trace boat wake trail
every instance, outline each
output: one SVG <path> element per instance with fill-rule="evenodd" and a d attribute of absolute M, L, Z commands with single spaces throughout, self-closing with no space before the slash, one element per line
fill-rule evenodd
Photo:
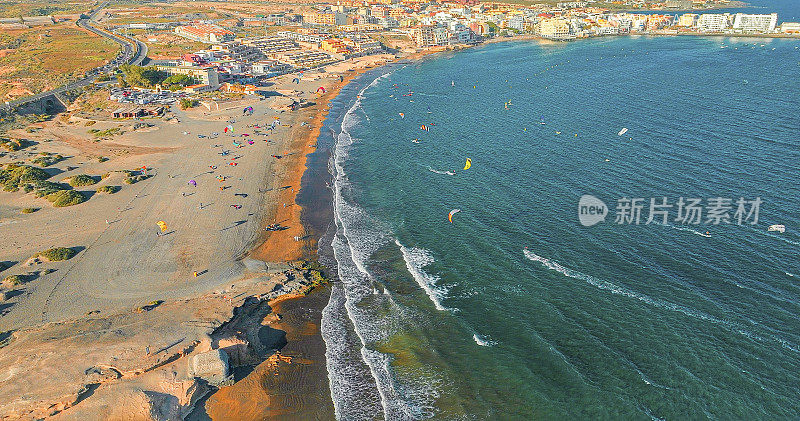
<path fill-rule="evenodd" d="M 433 169 L 433 168 L 429 166 L 427 167 L 429 171 L 437 174 L 448 175 L 453 176 L 451 175 L 455 175 L 455 172 L 449 171 L 444 171 Z"/>
<path fill-rule="evenodd" d="M 687 227 L 679 226 L 668 224 L 661 224 L 676 230 L 688 232 L 701 236 L 706 237 L 710 237 L 710 235 L 705 233 L 705 232 L 698 231 Z"/>
<path fill-rule="evenodd" d="M 781 235 L 773 234 L 769 232 L 762 229 L 758 229 L 751 226 L 752 230 L 764 236 L 777 240 L 785 242 L 792 245 L 800 246 L 800 242 L 789 239 Z"/>
<path fill-rule="evenodd" d="M 558 263 L 534 253 L 526 248 L 523 253 L 527 259 L 537 262 L 546 268 L 560 273 L 571 278 L 581 280 L 601 290 L 608 291 L 613 294 L 633 298 L 655 307 L 670 311 L 677 312 L 696 319 L 707 321 L 720 326 L 728 330 L 742 335 L 754 340 L 764 342 L 771 340 L 796 353 L 800 353 L 799 346 L 773 334 L 767 333 L 768 338 L 750 331 L 738 323 L 718 318 L 701 311 L 667 301 L 651 297 L 602 279 L 597 278 L 563 266 Z"/>

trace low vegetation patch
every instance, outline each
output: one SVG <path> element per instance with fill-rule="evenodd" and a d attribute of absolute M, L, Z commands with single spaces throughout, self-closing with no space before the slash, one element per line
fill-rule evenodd
<path fill-rule="evenodd" d="M 47 195 L 46 199 L 52 203 L 54 207 L 63 207 L 76 205 L 86 201 L 86 197 L 80 193 L 74 190 L 62 190 Z"/>
<path fill-rule="evenodd" d="M 62 155 L 58 154 L 54 155 L 47 153 L 43 153 L 44 155 L 39 157 L 32 160 L 32 164 L 33 163 L 41 167 L 48 167 L 57 163 L 65 159 Z"/>
<path fill-rule="evenodd" d="M 97 138 L 101 138 L 110 137 L 119 134 L 123 134 L 120 128 L 116 127 L 114 128 L 110 128 L 105 130 L 91 129 L 87 133 L 93 134 Z"/>
<path fill-rule="evenodd" d="M 34 183 L 26 184 L 23 188 L 26 193 L 34 192 L 34 194 L 37 198 L 41 198 L 60 191 L 65 190 L 69 190 L 70 186 L 66 184 L 50 182 L 51 181 L 38 181 Z"/>
<path fill-rule="evenodd" d="M 125 183 L 128 184 L 134 184 L 140 181 L 147 179 L 151 177 L 151 175 L 146 174 L 141 171 L 130 170 L 126 170 L 122 172 L 126 174 Z"/>
<path fill-rule="evenodd" d="M 87 186 L 95 184 L 99 181 L 96 178 L 85 174 L 79 174 L 69 178 L 69 182 L 70 186 L 75 187 Z"/>
<path fill-rule="evenodd" d="M 20 139 L 0 138 L 0 147 L 1 147 L 9 151 L 17 151 L 25 148 L 29 146 L 33 145 L 33 143 L 25 139 Z"/>
<path fill-rule="evenodd" d="M 50 261 L 62 261 L 67 260 L 75 256 L 77 252 L 71 248 L 63 247 L 56 247 L 37 253 L 32 257 L 37 258 L 42 258 L 46 259 Z"/>
<path fill-rule="evenodd" d="M 97 189 L 97 193 L 103 193 L 112 194 L 117 192 L 122 188 L 119 186 L 102 186 Z"/>
<path fill-rule="evenodd" d="M 4 191 L 18 191 L 20 187 L 24 186 L 25 184 L 41 182 L 49 178 L 49 174 L 40 168 L 24 165 L 15 164 L 11 163 L 4 166 L 0 171 L 0 185 L 2 185 Z"/>
<path fill-rule="evenodd" d="M 101 163 L 104 162 L 108 161 L 109 159 L 109 158 L 102 156 L 101 156 L 97 158 L 97 161 Z"/>
<path fill-rule="evenodd" d="M 315 288 L 328 282 L 328 279 L 325 274 L 325 267 L 321 264 L 319 262 L 307 260 L 300 260 L 302 261 L 295 262 L 293 266 L 297 269 L 300 270 L 304 278 L 307 282 L 307 286 L 299 292 L 302 294 L 308 294 Z"/>
<path fill-rule="evenodd" d="M 25 282 L 24 281 L 20 275 L 9 275 L 4 278 L 2 282 L 5 286 L 12 287 L 21 285 Z"/>
<path fill-rule="evenodd" d="M 21 211 L 22 214 L 30 214 L 35 212 L 39 210 L 39 208 L 29 207 L 25 208 L 24 207 Z M 1 268 L 0 270 L 2 270 Z"/>
<path fill-rule="evenodd" d="M 195 106 L 199 105 L 199 101 L 195 99 L 183 98 L 181 98 L 179 102 L 180 107 L 183 111 L 184 110 L 195 107 Z"/>
<path fill-rule="evenodd" d="M 163 303 L 163 300 L 156 300 L 150 302 L 146 305 L 138 307 L 133 311 L 136 313 L 141 313 L 147 311 L 149 311 L 157 307 Z"/>

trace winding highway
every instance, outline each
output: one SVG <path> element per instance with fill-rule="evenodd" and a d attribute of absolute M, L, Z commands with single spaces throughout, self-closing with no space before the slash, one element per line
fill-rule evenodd
<path fill-rule="evenodd" d="M 109 32 L 94 27 L 90 23 L 101 10 L 106 7 L 108 2 L 102 4 L 90 12 L 88 18 L 78 19 L 77 25 L 98 35 L 112 40 L 122 46 L 122 54 L 117 56 L 112 62 L 94 69 L 88 72 L 86 77 L 69 83 L 53 90 L 42 92 L 35 95 L 0 104 L 0 109 L 5 110 L 12 109 L 30 103 L 35 102 L 52 95 L 58 95 L 71 90 L 89 85 L 97 79 L 98 75 L 120 64 L 128 63 L 126 64 L 140 65 L 146 57 L 148 50 L 146 44 L 136 39 L 127 37 L 121 37 Z"/>

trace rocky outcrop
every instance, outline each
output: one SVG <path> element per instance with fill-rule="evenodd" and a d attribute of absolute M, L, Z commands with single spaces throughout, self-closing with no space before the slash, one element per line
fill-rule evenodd
<path fill-rule="evenodd" d="M 193 377 L 200 378 L 206 381 L 211 385 L 216 386 L 220 385 L 228 379 L 230 373 L 229 366 L 229 359 L 228 354 L 220 349 L 216 349 L 206 352 L 191 356 L 188 361 L 188 374 L 190 378 Z"/>

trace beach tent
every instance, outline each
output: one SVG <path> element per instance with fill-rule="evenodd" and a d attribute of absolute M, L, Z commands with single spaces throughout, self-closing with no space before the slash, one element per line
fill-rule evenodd
<path fill-rule="evenodd" d="M 326 93 L 326 89 L 322 86 L 320 86 L 316 91 L 316 93 L 319 93 L 321 90 L 323 94 Z"/>

